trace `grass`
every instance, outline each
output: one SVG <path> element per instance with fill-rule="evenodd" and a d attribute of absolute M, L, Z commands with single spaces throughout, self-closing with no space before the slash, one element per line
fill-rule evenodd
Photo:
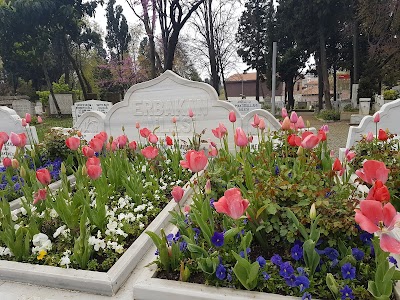
<path fill-rule="evenodd" d="M 53 127 L 58 127 L 71 128 L 73 124 L 72 116 L 64 116 L 60 118 L 54 117 L 43 117 L 43 123 L 34 125 L 36 128 L 38 136 L 39 141 L 43 141 L 44 135 Z"/>

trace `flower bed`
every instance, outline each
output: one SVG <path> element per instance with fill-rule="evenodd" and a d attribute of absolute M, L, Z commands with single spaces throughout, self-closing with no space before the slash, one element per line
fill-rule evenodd
<path fill-rule="evenodd" d="M 193 203 L 185 212 L 174 213 L 172 223 L 176 225 L 179 231 L 172 235 L 162 232 L 160 236 L 149 233 L 158 249 L 157 254 L 158 277 L 162 278 L 201 283 L 211 285 L 301 297 L 305 299 L 315 298 L 320 299 L 371 299 L 371 294 L 378 299 L 390 299 L 394 282 L 400 278 L 400 272 L 389 265 L 397 261 L 386 252 L 400 253 L 395 228 L 400 217 L 389 200 L 386 185 L 388 171 L 383 163 L 373 161 L 366 163 L 358 173 L 362 179 L 373 186 L 366 200 L 359 201 L 356 187 L 348 182 L 348 174 L 340 161 L 331 157 L 326 145 L 327 127 L 323 127 L 316 135 L 304 129 L 304 122 L 293 113 L 290 118 L 286 116 L 282 123 L 282 131 L 266 136 L 264 123 L 256 115 L 252 125 L 258 129 L 259 147 L 251 152 L 248 143 L 252 138 L 246 135 L 240 127 L 235 130 L 236 152 L 230 153 L 224 145 L 228 145 L 225 127 L 221 124 L 213 132 L 220 141 L 221 147 L 198 185 L 205 187 L 194 194 Z M 373 238 L 373 233 L 381 238 Z M 142 282 L 137 287 L 141 290 Z"/>

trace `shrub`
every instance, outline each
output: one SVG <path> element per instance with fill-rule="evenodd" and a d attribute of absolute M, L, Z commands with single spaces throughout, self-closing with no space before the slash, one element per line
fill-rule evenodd
<path fill-rule="evenodd" d="M 384 90 L 383 97 L 384 95 L 384 100 L 396 100 L 399 96 L 399 92 L 395 90 L 386 90 L 385 92 Z"/>
<path fill-rule="evenodd" d="M 325 120 L 331 120 L 336 121 L 340 120 L 340 113 L 338 111 L 334 110 L 321 110 L 321 112 L 316 116 L 319 118 Z"/>

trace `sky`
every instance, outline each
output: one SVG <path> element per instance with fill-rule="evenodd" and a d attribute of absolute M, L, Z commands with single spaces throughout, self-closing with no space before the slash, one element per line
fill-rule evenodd
<path fill-rule="evenodd" d="M 137 24 L 139 21 L 125 0 L 116 0 L 116 5 L 121 5 L 123 8 L 123 13 L 127 20 L 130 25 Z M 96 12 L 94 20 L 98 23 L 104 34 L 106 34 L 106 25 L 107 23 L 105 7 L 106 9 L 107 0 L 104 6 L 97 6 Z M 243 70 L 247 69 L 247 65 L 242 62 L 240 57 L 234 68 L 228 75 L 228 76 L 236 73 L 243 72 Z M 198 70 L 202 78 L 208 77 L 207 71 Z M 187 28 L 185 32 L 185 27 L 184 26 L 183 33 L 187 32 Z M 186 28 L 189 27 L 185 24 Z M 159 26 L 158 22 L 157 24 L 158 28 Z"/>

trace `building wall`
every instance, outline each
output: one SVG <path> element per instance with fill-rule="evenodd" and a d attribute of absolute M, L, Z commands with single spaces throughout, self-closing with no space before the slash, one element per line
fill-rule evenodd
<path fill-rule="evenodd" d="M 255 99 L 256 93 L 256 81 L 226 81 L 226 86 L 228 99 L 231 100 L 237 98 L 242 98 L 242 90 L 244 96 L 248 99 Z M 270 98 L 272 93 L 267 87 L 265 81 L 260 83 L 259 93 L 260 97 L 265 98 Z M 282 95 L 282 84 L 279 84 L 278 88 L 276 91 L 276 95 Z"/>

